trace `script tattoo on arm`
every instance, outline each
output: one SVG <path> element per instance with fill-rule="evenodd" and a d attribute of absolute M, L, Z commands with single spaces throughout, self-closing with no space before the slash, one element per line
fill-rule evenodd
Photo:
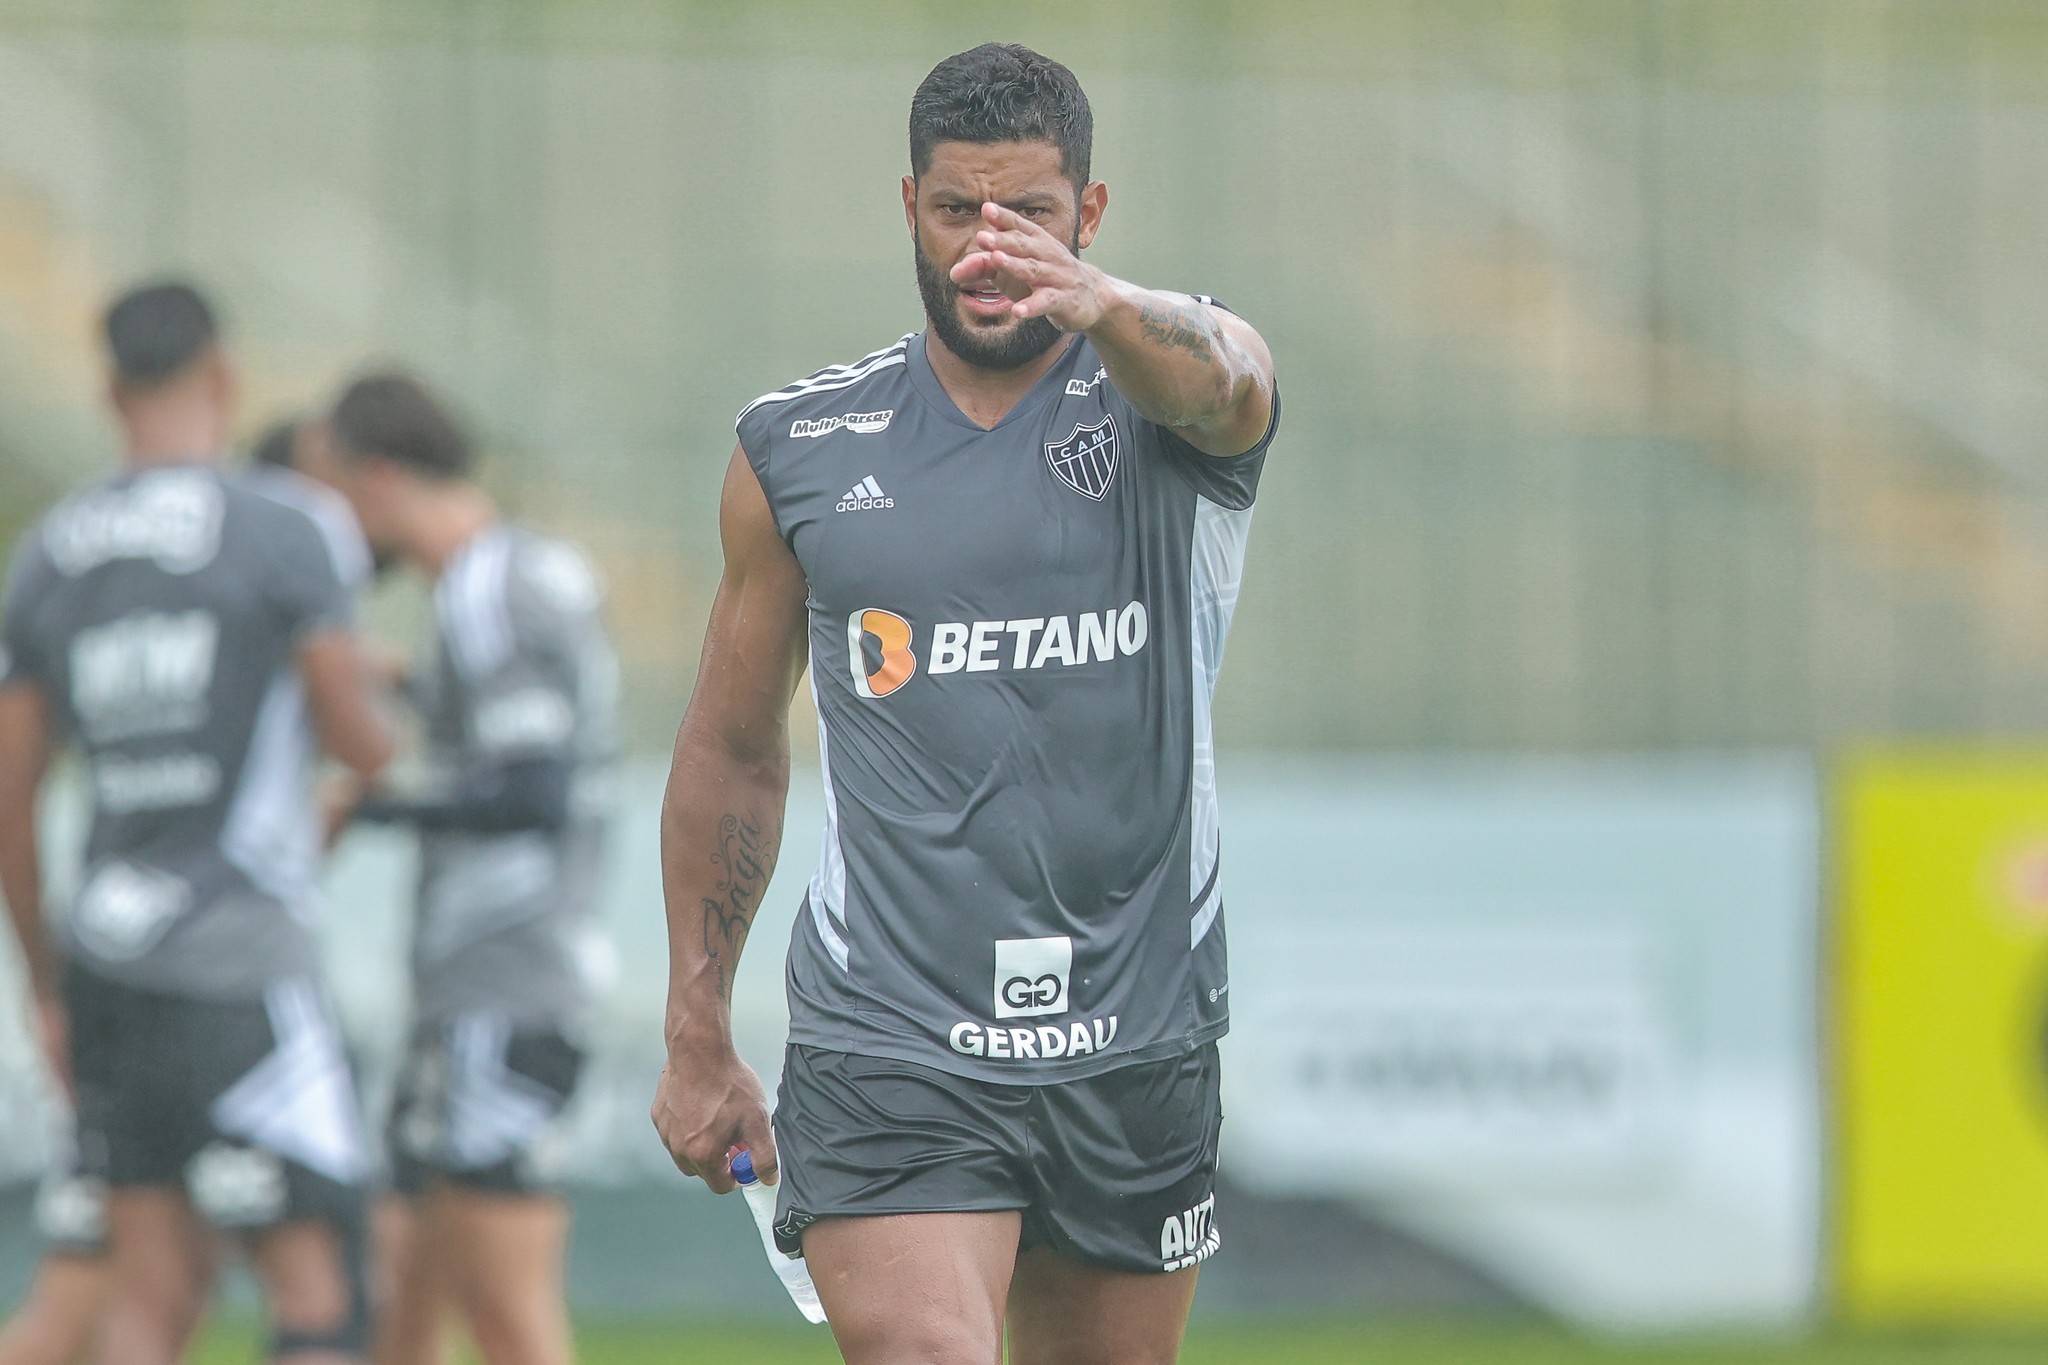
<path fill-rule="evenodd" d="M 729 811 L 719 824 L 719 846 L 710 859 L 721 872 L 713 889 L 715 894 L 702 899 L 704 948 L 717 973 L 721 998 L 731 1000 L 732 971 L 757 911 L 765 880 L 759 828 Z"/>
<path fill-rule="evenodd" d="M 1197 307 L 1179 304 L 1165 309 L 1146 302 L 1140 309 L 1139 321 L 1142 333 L 1146 338 L 1163 346 L 1186 350 L 1203 363 L 1211 362 L 1214 357 L 1210 335 L 1212 324 Z"/>

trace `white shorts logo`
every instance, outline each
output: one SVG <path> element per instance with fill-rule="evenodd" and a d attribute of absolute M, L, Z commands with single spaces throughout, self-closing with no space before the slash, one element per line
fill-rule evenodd
<path fill-rule="evenodd" d="M 225 1228 L 265 1227 L 281 1221 L 287 1210 L 288 1189 L 283 1161 L 275 1154 L 260 1148 L 216 1141 L 194 1156 L 186 1172 L 186 1189 L 193 1205 L 212 1225 Z"/>
<path fill-rule="evenodd" d="M 115 860 L 98 868 L 77 899 L 73 921 L 74 931 L 89 950 L 105 959 L 120 961 L 136 959 L 153 946 L 191 903 L 190 887 L 182 880 L 164 872 Z"/>
<path fill-rule="evenodd" d="M 1068 984 L 1072 963 L 1072 940 L 1066 936 L 1025 939 L 995 941 L 994 1016 L 999 1019 L 1064 1013 L 1069 1008 Z"/>

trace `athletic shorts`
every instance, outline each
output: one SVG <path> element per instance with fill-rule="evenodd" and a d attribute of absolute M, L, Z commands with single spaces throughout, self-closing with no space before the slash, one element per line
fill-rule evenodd
<path fill-rule="evenodd" d="M 1039 1086 L 980 1082 L 916 1064 L 790 1045 L 773 1118 L 781 1164 L 776 1236 L 785 1253 L 799 1254 L 805 1228 L 822 1218 L 929 1212 L 1022 1210 L 1022 1250 L 1041 1245 L 1070 1260 L 1124 1271 L 1160 1273 L 1183 1269 L 1207 1259 L 1221 1244 L 1213 1203 L 1221 1118 L 1218 1051 L 1213 1042 L 1181 1057 L 1133 1065 L 1089 1078 Z"/>
<path fill-rule="evenodd" d="M 584 1066 L 584 1050 L 555 1029 L 516 1027 L 501 1015 L 465 1014 L 417 1026 L 399 1076 L 387 1132 L 393 1183 L 400 1193 L 417 1196 L 439 1181 L 494 1194 L 535 1195 L 553 1192 L 562 1175 L 564 1141 L 560 1119 Z"/>
<path fill-rule="evenodd" d="M 353 1235 L 363 1213 L 368 1150 L 337 1029 L 323 997 L 308 980 L 281 981 L 258 1002 L 194 1000 L 118 983 L 73 967 L 66 982 L 80 1149 L 101 1151 L 107 1186 L 180 1188 L 203 1217 L 221 1229 L 252 1231 L 306 1218 L 333 1222 Z"/>

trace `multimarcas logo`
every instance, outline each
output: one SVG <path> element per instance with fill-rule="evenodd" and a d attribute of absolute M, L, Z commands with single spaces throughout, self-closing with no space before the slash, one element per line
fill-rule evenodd
<path fill-rule="evenodd" d="M 1059 616 L 934 623 L 929 629 L 924 648 L 924 667 L 930 675 L 1023 671 L 1106 662 L 1140 653 L 1149 642 L 1149 614 L 1144 603 L 1135 600 L 1119 608 Z M 857 694 L 875 700 L 890 695 L 914 676 L 920 664 L 916 628 L 905 617 L 880 608 L 862 608 L 848 617 L 849 667 Z"/>

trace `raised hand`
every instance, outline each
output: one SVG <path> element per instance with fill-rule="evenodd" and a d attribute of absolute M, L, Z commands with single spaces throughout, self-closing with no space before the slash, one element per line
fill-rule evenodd
<path fill-rule="evenodd" d="M 1044 317 L 1063 331 L 1083 331 L 1097 324 L 1112 302 L 1110 277 L 1079 259 L 1068 246 L 1036 223 L 994 202 L 982 205 L 983 228 L 975 235 L 976 248 L 950 270 L 951 280 L 966 289 L 990 283 L 1013 301 L 1009 312 L 1018 319 Z"/>

